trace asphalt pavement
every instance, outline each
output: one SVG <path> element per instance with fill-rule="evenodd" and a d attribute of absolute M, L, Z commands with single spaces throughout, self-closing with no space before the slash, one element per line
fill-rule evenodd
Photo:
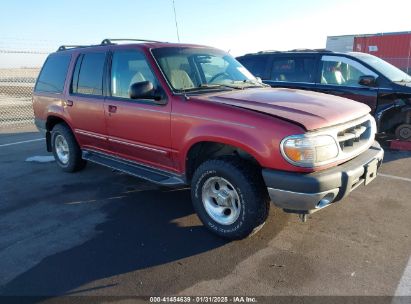
<path fill-rule="evenodd" d="M 171 190 L 89 163 L 84 171 L 73 174 L 62 172 L 52 160 L 39 133 L 29 130 L 0 133 L 0 296 L 59 296 L 63 295 L 124 296 L 201 296 L 239 296 L 303 295 L 316 296 L 378 296 L 411 295 L 411 152 L 387 151 L 380 175 L 368 186 L 359 188 L 344 200 L 310 216 L 306 223 L 300 222 L 296 216 L 272 207 L 268 221 L 259 233 L 245 240 L 229 242 L 211 234 L 203 227 L 192 208 L 189 189 Z M 29 162 L 25 160 L 34 156 L 40 156 Z"/>

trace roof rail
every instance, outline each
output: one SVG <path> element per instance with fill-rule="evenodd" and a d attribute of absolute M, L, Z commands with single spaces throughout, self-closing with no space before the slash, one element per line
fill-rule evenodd
<path fill-rule="evenodd" d="M 275 50 L 263 50 L 265 51 L 260 51 L 253 53 L 247 53 L 244 55 L 243 56 L 259 55 L 262 54 L 269 54 L 278 52 L 282 52 L 281 51 Z"/>
<path fill-rule="evenodd" d="M 254 53 L 248 53 L 242 56 L 248 56 L 266 54 L 280 53 L 295 52 L 308 52 L 327 53 L 333 53 L 333 51 L 325 49 L 306 49 L 300 48 L 302 49 L 296 49 L 285 51 L 271 50 L 267 50 L 261 51 Z"/>
<path fill-rule="evenodd" d="M 85 45 L 62 45 L 56 50 L 58 51 L 62 51 L 74 48 L 79 48 L 88 47 Z"/>
<path fill-rule="evenodd" d="M 145 39 L 112 39 L 106 38 L 108 39 L 104 39 L 101 43 L 101 45 L 114 44 L 113 42 L 122 41 L 128 41 L 145 42 L 162 43 L 162 41 L 149 40 Z"/>
<path fill-rule="evenodd" d="M 115 44 L 114 42 L 121 41 L 126 41 L 145 42 L 160 43 L 164 43 L 164 42 L 152 40 L 140 39 L 105 39 L 100 43 L 102 44 L 94 45 L 62 45 L 56 50 L 58 51 L 62 51 L 75 48 L 82 48 L 99 46 Z"/>
<path fill-rule="evenodd" d="M 317 52 L 332 53 L 332 51 L 325 49 L 308 49 L 300 48 L 302 49 L 297 49 L 289 50 L 289 52 Z"/>
<path fill-rule="evenodd" d="M 271 53 L 280 52 L 282 51 L 274 50 L 266 50 L 262 51 L 259 51 L 258 54 L 267 53 Z"/>

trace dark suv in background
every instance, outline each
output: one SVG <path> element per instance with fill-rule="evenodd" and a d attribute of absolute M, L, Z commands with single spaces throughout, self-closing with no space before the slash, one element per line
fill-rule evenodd
<path fill-rule="evenodd" d="M 247 69 L 257 77 L 261 78 L 263 82 L 273 87 L 283 87 L 317 91 L 329 94 L 337 95 L 358 101 L 366 104 L 370 107 L 377 122 L 378 132 L 393 135 L 400 140 L 411 140 L 411 77 L 394 66 L 379 58 L 368 54 L 355 52 L 343 53 L 338 53 L 325 50 L 295 50 L 285 52 L 271 51 L 248 54 L 237 58 Z"/>

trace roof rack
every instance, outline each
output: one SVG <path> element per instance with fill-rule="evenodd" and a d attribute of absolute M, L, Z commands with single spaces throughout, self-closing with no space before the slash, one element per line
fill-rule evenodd
<path fill-rule="evenodd" d="M 286 51 L 270 50 L 261 51 L 254 53 L 248 53 L 243 56 L 266 54 L 280 53 L 295 52 L 308 52 L 327 53 L 332 53 L 334 52 L 326 49 L 306 49 L 300 48 L 302 49 L 294 49 Z"/>
<path fill-rule="evenodd" d="M 282 51 L 274 50 L 265 50 L 263 51 L 259 51 L 258 54 L 269 53 L 281 52 Z"/>
<path fill-rule="evenodd" d="M 95 45 L 62 45 L 56 50 L 59 51 L 64 51 L 69 49 L 80 48 L 93 47 L 97 46 L 110 45 L 115 44 L 115 42 L 120 41 L 127 41 L 142 42 L 161 43 L 165 43 L 163 42 L 154 40 L 138 39 L 107 39 L 109 38 L 102 40 L 101 44 Z"/>
<path fill-rule="evenodd" d="M 105 39 L 101 42 L 101 45 L 114 44 L 113 42 L 122 41 L 128 41 L 145 42 L 162 43 L 162 41 L 151 40 L 143 39 L 107 39 L 109 38 Z"/>
<path fill-rule="evenodd" d="M 255 55 L 262 54 L 268 54 L 273 53 L 280 52 L 282 51 L 274 50 L 263 50 L 265 51 L 260 51 L 253 53 L 247 53 L 243 56 Z"/>
<path fill-rule="evenodd" d="M 289 52 L 317 52 L 332 53 L 332 51 L 326 49 L 320 48 L 322 49 L 306 49 L 302 48 L 300 49 L 295 49 L 287 51 Z"/>
<path fill-rule="evenodd" d="M 56 50 L 58 51 L 62 51 L 74 48 L 78 48 L 87 47 L 86 45 L 62 45 Z"/>

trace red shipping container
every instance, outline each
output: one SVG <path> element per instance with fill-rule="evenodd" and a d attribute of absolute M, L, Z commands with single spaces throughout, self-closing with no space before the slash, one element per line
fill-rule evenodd
<path fill-rule="evenodd" d="M 387 61 L 408 73 L 411 73 L 411 32 L 403 32 L 401 33 L 385 33 L 370 35 L 356 36 L 354 39 L 353 51 L 362 52 L 371 54 L 381 58 Z"/>

